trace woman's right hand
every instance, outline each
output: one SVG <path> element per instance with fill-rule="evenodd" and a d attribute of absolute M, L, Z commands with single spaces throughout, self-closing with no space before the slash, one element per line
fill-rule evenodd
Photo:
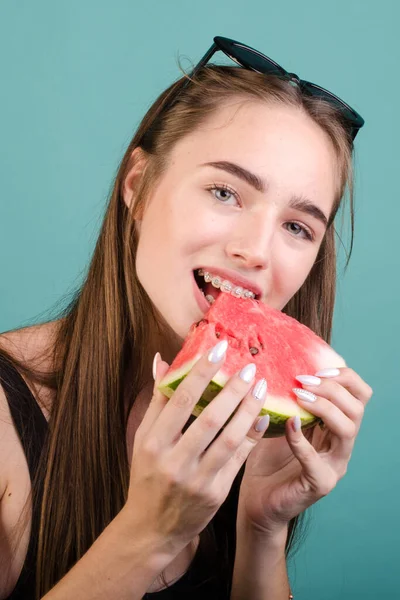
<path fill-rule="evenodd" d="M 254 428 L 263 404 L 263 399 L 259 400 L 251 394 L 254 375 L 248 383 L 236 373 L 182 435 L 182 430 L 189 419 L 193 409 L 212 378 L 222 366 L 225 356 L 215 362 L 209 361 L 210 350 L 197 362 L 169 399 L 156 388 L 169 367 L 168 363 L 158 360 L 153 396 L 145 415 L 136 432 L 133 447 L 128 497 L 124 510 L 129 516 L 135 536 L 142 534 L 156 540 L 166 553 L 174 557 L 206 527 L 226 498 L 239 470 L 265 431 L 257 432 Z M 238 406 L 238 410 L 226 426 L 227 420 Z M 212 442 L 223 426 L 224 428 L 217 439 Z"/>

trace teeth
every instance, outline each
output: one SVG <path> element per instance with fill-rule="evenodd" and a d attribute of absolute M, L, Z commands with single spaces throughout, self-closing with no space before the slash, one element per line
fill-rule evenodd
<path fill-rule="evenodd" d="M 249 290 L 243 288 L 239 286 L 236 286 L 227 280 L 223 280 L 218 276 L 214 276 L 210 273 L 202 269 L 198 269 L 198 275 L 203 276 L 206 282 L 211 282 L 214 287 L 224 292 L 229 293 L 235 297 L 240 298 L 255 298 L 255 294 Z M 211 297 L 213 302 L 214 300 L 211 295 L 207 295 L 206 298 L 211 303 L 210 299 Z"/>
<path fill-rule="evenodd" d="M 205 295 L 203 290 L 200 290 L 203 295 L 211 305 L 212 304 L 216 301 L 215 300 L 213 296 L 209 294 Z"/>

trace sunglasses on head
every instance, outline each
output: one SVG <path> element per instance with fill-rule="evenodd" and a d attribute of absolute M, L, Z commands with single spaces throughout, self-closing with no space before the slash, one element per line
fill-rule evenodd
<path fill-rule="evenodd" d="M 300 79 L 297 74 L 288 72 L 282 67 L 274 61 L 256 50 L 246 45 L 226 37 L 216 36 L 212 45 L 208 51 L 194 68 L 190 75 L 191 79 L 210 60 L 214 53 L 220 50 L 236 63 L 245 68 L 251 70 L 264 74 L 274 74 L 279 75 L 288 80 L 297 84 L 304 93 L 318 97 L 329 102 L 339 109 L 345 119 L 348 123 L 352 133 L 352 139 L 354 140 L 359 130 L 365 123 L 364 119 L 352 108 L 342 100 L 327 90 L 313 83 Z M 190 79 L 187 79 L 182 86 L 181 91 L 190 84 Z"/>

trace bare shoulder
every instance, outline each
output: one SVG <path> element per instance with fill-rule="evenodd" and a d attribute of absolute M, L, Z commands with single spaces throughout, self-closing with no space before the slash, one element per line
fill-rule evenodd
<path fill-rule="evenodd" d="M 12 452 L 11 445 L 11 441 L 13 425 L 5 393 L 2 386 L 0 384 L 0 458 L 1 456 L 0 465 L 0 503 L 7 488 L 8 479 L 5 473 L 9 470 L 5 466 L 9 464 L 10 454 Z"/>
<path fill-rule="evenodd" d="M 29 541 L 30 531 L 29 526 L 30 518 L 15 552 L 11 552 L 14 542 L 16 528 L 26 502 L 29 498 L 31 486 L 29 470 L 22 444 L 13 422 L 7 397 L 3 388 L 0 383 L 0 568 L 0 598 L 7 598 L 15 587 L 25 559 Z M 28 364 L 37 357 L 42 358 L 37 366 L 44 370 L 53 366 L 50 364 L 51 350 L 60 321 L 54 321 L 42 324 L 0 333 L 0 348 L 16 358 Z M 52 400 L 51 391 L 42 386 L 35 386 L 21 374 L 47 419 Z"/>
<path fill-rule="evenodd" d="M 9 352 L 17 358 L 24 361 L 30 361 L 50 349 L 61 321 L 57 320 L 19 329 L 7 331 L 0 334 L 0 347 Z"/>
<path fill-rule="evenodd" d="M 15 537 L 15 530 L 30 490 L 30 480 L 29 471 L 22 445 L 13 423 L 6 395 L 2 386 L 0 384 L 0 565 L 0 598 L 7 598 L 11 593 L 18 579 L 27 549 L 29 538 L 29 531 L 25 529 L 18 548 L 14 547 Z"/>
<path fill-rule="evenodd" d="M 40 355 L 52 344 L 58 325 L 58 320 L 17 330 L 9 331 L 0 334 L 0 347 L 18 359 L 28 362 Z M 7 398 L 4 390 L 0 383 L 0 499 L 3 497 L 8 484 L 9 474 L 13 472 L 13 467 L 16 457 L 20 457 L 22 449 L 11 415 Z M 43 404 L 48 404 L 49 394 L 46 390 L 41 389 Z M 25 381 L 37 399 L 37 389 L 24 377 Z M 47 419 L 49 415 L 42 409 Z"/>

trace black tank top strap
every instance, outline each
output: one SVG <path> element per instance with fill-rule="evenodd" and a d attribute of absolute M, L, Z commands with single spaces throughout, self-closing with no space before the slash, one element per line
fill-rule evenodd
<path fill-rule="evenodd" d="M 7 398 L 12 418 L 26 456 L 31 482 L 33 481 L 37 470 L 40 457 L 46 439 L 48 428 L 47 422 L 33 395 L 20 374 L 13 364 L 0 353 L 0 381 Z M 43 481 L 41 481 L 37 496 L 33 499 L 31 533 L 26 558 L 19 578 L 13 591 L 7 600 L 34 600 L 35 575 L 40 508 L 43 492 Z"/>
<path fill-rule="evenodd" d="M 12 418 L 26 455 L 30 475 L 32 480 L 36 471 L 41 452 L 46 436 L 48 428 L 47 422 L 43 414 L 29 388 L 20 374 L 14 366 L 0 353 L 0 380 L 7 397 Z"/>

